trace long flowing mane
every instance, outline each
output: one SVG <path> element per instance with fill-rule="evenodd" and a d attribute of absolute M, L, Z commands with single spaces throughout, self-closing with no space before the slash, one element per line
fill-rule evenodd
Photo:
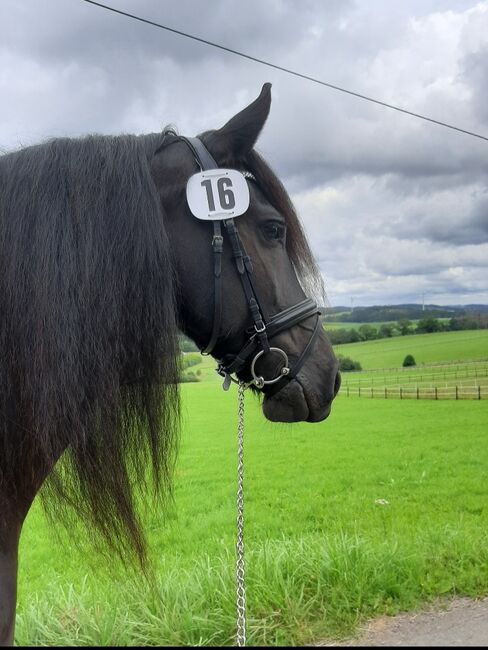
<path fill-rule="evenodd" d="M 173 268 L 159 196 L 150 172 L 150 161 L 160 141 L 161 135 L 141 136 L 90 136 L 79 139 L 59 139 L 0 156 L 0 451 L 0 516 L 14 500 L 26 500 L 32 492 L 31 476 L 49 475 L 42 493 L 52 519 L 63 522 L 66 503 L 124 559 L 136 555 L 144 566 L 145 542 L 135 504 L 135 485 L 148 488 L 151 477 L 156 496 L 170 496 L 179 429 L 178 347 Z M 280 180 L 254 150 L 242 160 L 225 162 L 252 170 L 269 201 L 287 218 L 287 249 L 298 276 L 307 291 L 323 297 L 322 280 L 292 204 Z"/>
<path fill-rule="evenodd" d="M 174 461 L 179 423 L 178 352 L 172 265 L 161 206 L 148 164 L 158 136 L 91 136 L 80 139 L 59 139 L 0 156 L 0 514 L 11 498 L 23 499 L 30 489 L 30 468 L 47 470 L 64 454 L 45 486 L 55 505 L 68 502 L 123 558 L 134 553 L 144 562 L 144 540 L 135 506 L 133 488 L 136 482 L 147 487 L 151 474 L 157 494 L 168 494 Z"/>

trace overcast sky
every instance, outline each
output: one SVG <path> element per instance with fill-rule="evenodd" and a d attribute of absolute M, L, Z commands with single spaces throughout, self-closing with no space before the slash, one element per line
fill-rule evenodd
<path fill-rule="evenodd" d="M 6 151 L 57 136 L 97 133 L 139 133 L 159 131 L 164 124 L 174 123 L 185 136 L 219 126 L 258 95 L 264 81 L 273 83 L 271 113 L 257 147 L 280 176 L 295 202 L 324 276 L 331 305 L 421 302 L 443 304 L 488 303 L 488 143 L 372 104 L 75 0 L 0 0 L 0 149 Z M 488 2 L 424 0 L 205 0 L 106 0 L 106 4 L 208 39 L 332 83 L 488 136 Z"/>

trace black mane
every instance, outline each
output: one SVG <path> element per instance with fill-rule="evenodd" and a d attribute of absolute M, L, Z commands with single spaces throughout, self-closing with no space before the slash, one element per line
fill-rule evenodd
<path fill-rule="evenodd" d="M 91 136 L 80 139 L 59 139 L 0 156 L 0 514 L 7 506 L 1 495 L 22 499 L 29 490 L 30 467 L 49 469 L 66 448 L 63 458 L 47 481 L 48 493 L 72 505 L 123 557 L 134 551 L 144 561 L 144 541 L 134 505 L 133 487 L 136 482 L 146 485 L 151 474 L 157 493 L 169 493 L 179 425 L 178 349 L 173 290 L 173 271 L 159 198 L 150 174 L 149 161 L 159 136 Z"/>
<path fill-rule="evenodd" d="M 63 520 L 66 503 L 124 558 L 134 553 L 144 565 L 145 543 L 134 501 L 134 485 L 148 486 L 150 478 L 159 497 L 169 496 L 179 431 L 178 346 L 173 269 L 159 196 L 150 171 L 150 161 L 162 139 L 160 134 L 141 136 L 90 136 L 79 139 L 59 139 L 0 156 L 0 467 L 0 516 L 14 500 L 27 499 L 32 492 L 31 475 L 49 475 L 42 494 L 52 498 L 44 500 L 55 521 Z M 254 150 L 241 161 L 227 160 L 219 163 L 251 170 L 268 199 L 287 220 L 287 249 L 305 291 L 323 297 L 322 280 L 292 204 L 282 184 L 262 158 Z M 49 471 L 61 455 L 55 471 Z"/>

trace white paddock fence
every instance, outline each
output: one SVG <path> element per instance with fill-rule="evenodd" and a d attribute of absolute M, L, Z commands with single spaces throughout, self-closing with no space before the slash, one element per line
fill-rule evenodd
<path fill-rule="evenodd" d="M 400 386 L 383 387 L 373 386 L 345 386 L 340 390 L 340 394 L 349 397 L 359 397 L 385 399 L 402 399 L 459 400 L 480 400 L 488 398 L 488 386 L 462 386 L 455 385 L 444 387 Z"/>

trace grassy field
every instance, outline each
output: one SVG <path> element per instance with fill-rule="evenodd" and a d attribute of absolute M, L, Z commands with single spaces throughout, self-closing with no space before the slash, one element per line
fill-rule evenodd
<path fill-rule="evenodd" d="M 219 381 L 219 376 L 215 370 L 216 366 L 216 362 L 211 356 L 205 355 L 201 355 L 197 352 L 193 353 L 193 351 L 190 356 L 199 358 L 199 362 L 197 365 L 189 367 L 189 370 L 194 372 L 194 373 L 198 372 L 197 379 L 198 377 L 198 381 Z"/>
<path fill-rule="evenodd" d="M 324 326 L 326 330 L 339 329 L 358 329 L 362 325 L 370 325 L 378 329 L 383 325 L 388 325 L 395 326 L 399 321 L 385 321 L 367 322 L 369 323 L 361 322 L 348 322 L 346 321 L 336 322 L 325 320 Z M 447 318 L 437 318 L 437 320 L 442 323 L 447 322 L 451 319 Z M 419 321 L 417 320 L 410 320 L 412 326 L 416 326 Z"/>
<path fill-rule="evenodd" d="M 355 400 L 339 397 L 328 420 L 319 424 L 276 425 L 265 421 L 255 398 L 246 396 L 246 530 L 248 581 L 248 643 L 254 645 L 300 645 L 328 637 L 340 638 L 351 633 L 366 616 L 414 608 L 420 603 L 444 594 L 487 595 L 488 591 L 488 447 L 486 443 L 487 402 L 415 402 Z M 110 558 L 101 560 L 86 546 L 81 531 L 75 530 L 76 545 L 47 526 L 37 503 L 28 516 L 21 542 L 18 616 L 16 642 L 21 645 L 232 645 L 235 626 L 233 567 L 234 558 L 236 390 L 224 394 L 214 381 L 183 385 L 184 425 L 175 485 L 175 504 L 165 516 L 148 506 L 145 521 L 159 584 L 153 590 Z"/>
<path fill-rule="evenodd" d="M 346 372 L 342 373 L 342 380 L 341 389 L 348 386 L 376 386 L 380 387 L 399 386 L 425 386 L 429 387 L 468 386 L 488 385 L 488 361 L 467 361 L 465 362 L 456 362 L 392 369 L 386 369 Z"/>
<path fill-rule="evenodd" d="M 336 354 L 341 354 L 360 362 L 363 369 L 401 367 L 406 354 L 413 354 L 417 365 L 443 361 L 454 361 L 476 359 L 488 359 L 488 330 L 471 330 L 454 332 L 443 332 L 431 334 L 420 334 L 333 346 Z"/>
<path fill-rule="evenodd" d="M 364 323 L 365 322 L 334 322 L 325 320 L 324 324 L 325 330 L 342 329 L 359 329 L 360 326 L 365 325 L 370 325 L 378 329 L 382 324 L 389 325 L 395 325 L 396 321 Z M 410 321 L 413 323 L 414 321 Z"/>

